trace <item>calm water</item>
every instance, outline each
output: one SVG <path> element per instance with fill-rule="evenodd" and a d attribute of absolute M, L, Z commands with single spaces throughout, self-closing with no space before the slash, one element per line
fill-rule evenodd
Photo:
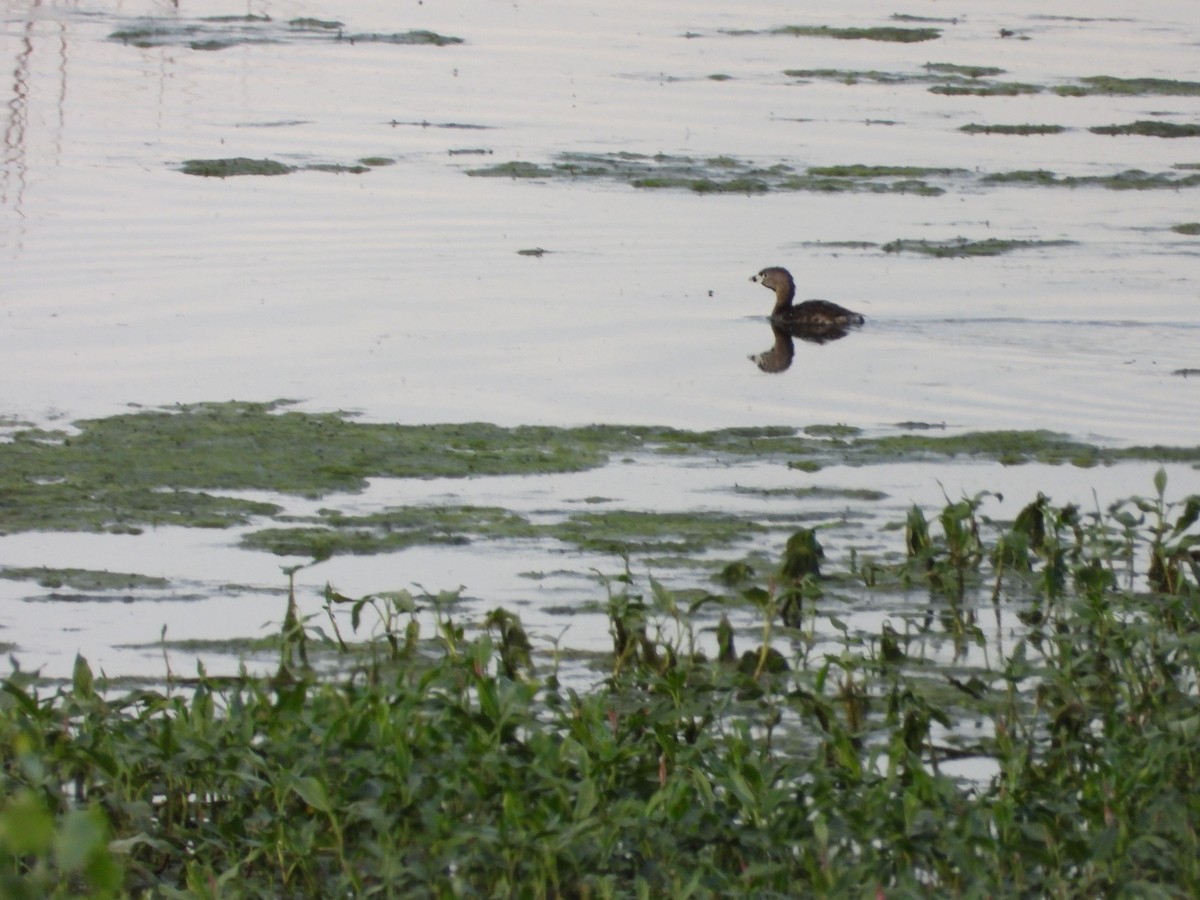
<path fill-rule="evenodd" d="M 1171 373 L 1200 366 L 1199 240 L 1168 229 L 1197 219 L 1199 191 L 984 187 L 971 175 L 948 179 L 942 196 L 804 193 L 707 196 L 606 183 L 467 178 L 467 168 L 511 160 L 550 163 L 559 152 L 725 155 L 758 163 L 946 166 L 981 173 L 1043 168 L 1061 175 L 1103 175 L 1200 163 L 1200 138 L 1097 137 L 1086 128 L 1148 119 L 1200 122 L 1200 97 L 938 96 L 921 84 L 802 82 L 782 74 L 790 68 L 918 73 L 926 62 L 1000 66 L 1007 80 L 1054 86 L 1094 74 L 1198 81 L 1195 1 L 1059 3 L 977 1 L 935 41 L 911 44 L 729 34 L 784 25 L 918 26 L 890 15 L 953 16 L 931 0 L 903 7 L 861 0 L 783 15 L 773 3 L 339 2 L 334 10 L 306 2 L 8 2 L 2 26 L 4 167 L 0 174 L 0 415 L 58 424 L 144 404 L 293 397 L 313 409 L 354 409 L 373 421 L 638 422 L 686 427 L 843 422 L 880 432 L 903 420 L 945 423 L 948 429 L 1048 428 L 1110 443 L 1195 444 L 1200 438 L 1200 380 Z M 221 583 L 279 587 L 278 559 L 229 549 L 236 535 L 165 531 L 141 537 L 24 535 L 0 539 L 0 563 L 129 570 L 178 578 L 179 603 L 29 604 L 31 584 L 0 581 L 1 618 L 25 663 L 63 672 L 78 645 L 118 670 L 142 667 L 111 644 L 152 640 L 167 622 L 174 637 L 243 634 L 280 615 L 277 598 L 218 591 Z M 514 573 L 543 565 L 586 570 L 592 559 L 545 560 L 546 547 L 481 552 L 416 551 L 381 560 L 337 560 L 313 571 L 310 586 L 332 579 L 347 592 L 463 584 L 483 603 L 536 601 Z M 800 345 L 790 371 L 766 376 L 746 358 L 770 346 L 769 294 L 747 278 L 772 263 L 791 267 L 804 295 L 832 298 L 869 316 L 865 330 L 828 346 Z M 356 175 L 309 171 L 273 178 L 201 179 L 178 172 L 183 159 L 264 156 L 298 166 L 390 156 L 396 164 Z M 962 237 L 1074 242 L 990 258 L 938 259 L 826 244 Z M 332 40 L 288 31 L 288 20 L 337 16 L 348 35 L 428 29 L 466 42 L 443 47 Z M 115 31 L 148 26 L 270 38 L 216 50 L 192 50 L 184 40 L 144 49 L 107 38 Z M 860 476 L 895 496 L 897 510 L 918 497 L 937 502 L 947 472 L 874 473 Z M 712 505 L 696 469 L 648 467 L 669 505 Z M 1065 134 L 1041 137 L 968 136 L 957 129 L 969 123 L 1066 125 Z M 551 506 L 582 487 L 545 478 L 508 489 L 506 504 L 535 495 Z M 1104 474 L 1047 475 L 1086 499 Z M 488 481 L 442 488 L 464 503 L 499 489 Z M 993 467 L 961 476 L 973 491 L 1009 477 Z M 1104 490 L 1149 491 L 1147 471 L 1122 467 L 1130 482 Z M 1173 490 L 1198 490 L 1195 471 L 1172 471 Z M 250 13 L 272 22 L 220 24 L 205 17 Z M 554 596 L 596 596 L 595 586 L 566 582 Z"/>

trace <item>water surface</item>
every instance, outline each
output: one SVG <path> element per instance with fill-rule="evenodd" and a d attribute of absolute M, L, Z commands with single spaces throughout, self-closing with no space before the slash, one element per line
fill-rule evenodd
<path fill-rule="evenodd" d="M 1181 176 L 1200 161 L 1198 140 L 1094 136 L 1086 128 L 1150 119 L 1189 124 L 1200 117 L 1197 95 L 1058 96 L 1052 88 L 1092 75 L 1195 81 L 1200 26 L 1190 2 L 1059 4 L 982 2 L 951 22 L 940 3 L 900 9 L 865 0 L 783 15 L 777 4 L 373 3 L 256 2 L 236 9 L 214 2 L 26 2 L 5 6 L 0 44 L 6 67 L 0 298 L 1 415 L 57 425 L 128 408 L 221 399 L 295 398 L 312 410 L 353 409 L 373 421 L 539 423 L 630 422 L 700 429 L 735 425 L 843 423 L 882 433 L 905 421 L 943 424 L 949 429 L 1047 428 L 1096 442 L 1190 445 L 1200 440 L 1200 380 L 1172 373 L 1200 367 L 1196 239 L 1169 229 L 1196 219 L 1198 188 L 1144 190 L 987 185 L 983 174 L 1042 169 L 1064 176 L 1108 176 L 1130 169 Z M 25 606 L 29 587 L 5 583 L 8 633 L 32 663 L 75 653 L 62 628 L 84 627 L 90 651 L 170 626 L 177 637 L 256 627 L 280 614 L 273 599 L 245 614 L 246 595 L 219 595 L 217 583 L 279 588 L 278 559 L 231 549 L 236 535 L 171 532 L 135 538 L 21 535 L 0 539 L 3 564 L 128 569 L 178 578 L 204 601 L 119 605 Z M 467 170 L 516 159 L 545 165 L 570 152 L 729 157 L 763 166 L 908 165 L 954 168 L 940 195 L 796 192 L 709 195 L 596 180 L 469 178 Z M 427 578 L 432 589 L 463 584 L 485 605 L 511 601 L 546 547 L 497 554 L 412 551 L 391 562 L 337 560 L 308 580 L 368 592 Z M 747 357 L 770 346 L 769 295 L 747 278 L 766 265 L 788 265 L 805 295 L 831 298 L 868 316 L 864 330 L 827 346 L 801 345 L 787 373 L 764 375 Z M 919 74 L 927 62 L 1002 67 L 1000 79 L 1043 86 L 1035 95 L 938 96 L 926 84 L 800 79 L 783 74 L 793 68 Z M 359 175 L 306 170 L 279 177 L 197 178 L 178 171 L 185 159 L 267 157 L 294 166 L 394 159 Z M 962 238 L 1070 242 L 984 258 L 942 259 L 838 244 Z M 769 35 L 787 25 L 938 27 L 939 39 L 913 44 Z M 1062 124 L 1065 133 L 1038 137 L 972 136 L 958 130 L 968 124 Z M 447 46 L 344 39 L 420 29 L 464 40 Z M 342 21 L 342 37 L 287 26 L 300 17 Z M 166 33 L 146 48 L 109 37 L 139 27 Z M 653 475 L 686 495 L 694 475 L 678 466 Z M 958 476 L 928 469 L 918 477 L 922 497 Z M 189 29 L 234 41 L 223 49 L 192 49 Z M 558 483 L 527 482 L 504 502 L 541 490 L 560 501 Z M 469 503 L 495 488 L 474 480 L 453 489 Z M 210 17 L 249 12 L 270 22 L 212 22 Z M 871 486 L 910 500 L 888 472 Z M 1195 491 L 1195 472 L 1181 468 L 1172 486 Z M 939 19 L 928 23 L 893 21 L 893 12 Z M 1149 489 L 1140 469 L 1126 491 Z M 1088 478 L 1062 490 L 1090 492 Z"/>

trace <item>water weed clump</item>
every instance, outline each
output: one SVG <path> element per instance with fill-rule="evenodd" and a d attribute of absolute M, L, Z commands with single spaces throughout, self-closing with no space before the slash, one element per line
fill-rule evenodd
<path fill-rule="evenodd" d="M 1111 136 L 1122 135 L 1137 135 L 1167 138 L 1190 137 L 1200 136 L 1200 125 L 1172 123 L 1158 120 L 1139 120 L 1125 125 L 1097 126 L 1087 129 L 1092 133 Z"/>
<path fill-rule="evenodd" d="M 992 238 L 976 241 L 960 237 L 944 241 L 931 241 L 923 239 L 898 239 L 883 245 L 883 252 L 890 253 L 912 252 L 940 258 L 953 257 L 995 256 L 1022 249 L 1066 246 L 1074 242 L 1066 240 L 1021 240 Z"/>
<path fill-rule="evenodd" d="M 591 179 L 621 182 L 641 189 L 684 189 L 703 194 L 757 194 L 780 191 L 907 193 L 934 197 L 944 192 L 942 188 L 922 180 L 922 176 L 946 174 L 947 170 L 918 167 L 846 167 L 844 172 L 830 173 L 817 168 L 799 169 L 785 163 L 762 165 L 728 156 L 697 158 L 664 154 L 648 155 L 624 151 L 615 153 L 597 153 L 563 152 L 548 166 L 518 160 L 467 170 L 469 176 L 540 180 L 572 180 Z"/>
<path fill-rule="evenodd" d="M 283 505 L 228 493 L 253 490 L 317 498 L 337 491 L 360 492 L 371 478 L 460 478 L 499 475 L 577 472 L 605 465 L 619 453 L 778 462 L 813 472 L 827 465 L 852 465 L 971 456 L 1010 463 L 1031 460 L 1092 465 L 1129 460 L 1200 462 L 1200 450 L 1193 447 L 1102 447 L 1046 432 L 1006 431 L 937 435 L 921 432 L 867 437 L 838 426 L 798 429 L 779 425 L 695 432 L 659 426 L 501 427 L 480 422 L 415 426 L 357 422 L 346 413 L 303 413 L 285 402 L 259 403 L 234 401 L 142 410 L 76 424 L 76 433 L 17 426 L 0 446 L 0 534 L 34 531 L 139 533 L 150 525 L 227 528 L 273 518 L 272 529 L 247 539 L 265 549 L 316 556 L 324 552 L 370 552 L 420 543 L 547 535 L 547 529 L 500 510 L 449 508 L 442 514 L 414 507 L 361 517 L 331 511 L 301 520 L 283 515 Z M 695 521 L 688 531 L 740 529 L 753 534 L 752 525 Z M 668 520 L 649 517 L 641 525 L 673 527 Z"/>
<path fill-rule="evenodd" d="M 970 134 L 986 134 L 1019 135 L 1023 136 L 1038 135 L 1060 134 L 1067 130 L 1064 126 L 1056 125 L 1037 125 L 1029 124 L 1011 125 L 995 124 L 991 125 L 971 123 L 960 127 L 960 131 Z"/>
<path fill-rule="evenodd" d="M 195 176 L 223 178 L 248 175 L 269 176 L 284 175 L 299 171 L 315 171 L 339 174 L 363 174 L 375 168 L 393 164 L 394 160 L 384 157 L 365 157 L 353 163 L 312 163 L 304 165 L 291 165 L 270 159 L 254 159 L 243 157 L 212 159 L 195 159 L 183 161 L 179 169 L 182 173 Z"/>
<path fill-rule="evenodd" d="M 287 43 L 380 43 L 400 45 L 428 45 L 442 47 L 465 43 L 463 38 L 421 29 L 392 33 L 346 33 L 344 22 L 302 17 L 283 22 L 266 15 L 249 14 L 193 18 L 165 17 L 136 19 L 109 34 L 109 40 L 142 49 L 180 46 L 202 51 L 216 51 L 238 46 Z"/>
<path fill-rule="evenodd" d="M 762 31 L 739 29 L 721 30 L 723 34 L 737 36 L 766 35 L 778 35 L 798 37 L 830 38 L 840 40 L 864 40 L 886 42 L 915 43 L 938 39 L 941 35 L 941 29 L 921 26 L 917 28 L 894 26 L 856 27 L 843 27 L 796 25 L 785 25 Z"/>
<path fill-rule="evenodd" d="M 355 599 L 325 589 L 329 631 L 298 615 L 291 589 L 272 677 L 168 679 L 164 687 L 113 696 L 79 657 L 70 683 L 51 690 L 17 669 L 0 686 L 0 881 L 6 896 L 126 895 L 280 897 L 359 895 L 692 896 L 735 894 L 1050 896 L 1145 894 L 1184 898 L 1200 891 L 1196 735 L 1200 714 L 1200 496 L 1170 500 L 1161 470 L 1152 493 L 1090 512 L 1037 495 L 1011 523 L 987 517 L 988 493 L 951 501 L 933 515 L 910 509 L 898 559 L 848 558 L 812 528 L 795 532 L 777 562 L 731 567 L 720 591 L 687 604 L 652 578 L 644 588 L 630 570 L 605 580 L 612 649 L 598 684 L 567 686 L 558 647 L 547 653 L 511 611 L 496 608 L 471 632 L 455 616 L 454 596 L 388 592 Z M 840 594 L 849 586 L 881 599 L 899 590 L 911 599 L 880 626 L 855 629 L 839 619 Z M 990 642 L 980 624 L 991 616 L 1012 619 Z"/>

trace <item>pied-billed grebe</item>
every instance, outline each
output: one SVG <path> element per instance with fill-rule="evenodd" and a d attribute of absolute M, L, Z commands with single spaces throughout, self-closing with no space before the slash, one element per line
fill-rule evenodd
<path fill-rule="evenodd" d="M 794 306 L 795 284 L 790 272 L 782 267 L 767 267 L 751 279 L 776 292 L 776 302 L 770 318 L 772 323 L 789 329 L 808 330 L 835 327 L 858 326 L 866 322 L 864 317 L 833 302 L 818 299 L 806 300 Z"/>

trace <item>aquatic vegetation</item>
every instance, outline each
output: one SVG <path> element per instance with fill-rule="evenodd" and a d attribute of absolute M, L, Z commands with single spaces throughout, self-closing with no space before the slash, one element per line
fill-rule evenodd
<path fill-rule="evenodd" d="M 1178 124 L 1155 120 L 1139 120 L 1129 124 L 1106 126 L 1097 126 L 1087 129 L 1092 133 L 1111 136 L 1120 135 L 1137 135 L 1170 138 L 1200 136 L 1200 125 L 1184 124 Z"/>
<path fill-rule="evenodd" d="M 366 515 L 350 516 L 334 510 L 325 510 L 316 524 L 300 524 L 262 529 L 245 534 L 241 542 L 245 548 L 264 550 L 280 555 L 296 555 L 322 560 L 334 555 L 390 552 L 421 544 L 463 544 L 479 538 L 533 537 L 541 533 L 522 516 L 500 508 L 450 505 L 394 508 Z"/>
<path fill-rule="evenodd" d="M 720 591 L 688 602 L 653 579 L 643 588 L 628 572 L 605 581 L 612 650 L 589 657 L 608 674 L 585 689 L 563 686 L 561 667 L 583 657 L 547 647 L 511 610 L 493 609 L 470 635 L 453 614 L 456 595 L 397 592 L 350 597 L 325 589 L 326 625 L 286 617 L 277 637 L 243 649 L 279 655 L 274 677 L 189 678 L 119 695 L 79 657 L 70 683 L 46 690 L 28 672 L 13 671 L 0 690 L 0 886 L 12 896 L 210 893 L 236 873 L 239 897 L 360 895 L 379 883 L 399 894 L 660 895 L 1089 895 L 1160 886 L 1165 897 L 1200 891 L 1196 739 L 1200 596 L 1200 496 L 1170 500 L 1160 471 L 1152 494 L 1088 513 L 1038 494 L 1011 523 L 988 519 L 987 493 L 908 513 L 899 559 L 842 559 L 811 528 L 795 531 L 778 560 L 728 566 Z M 911 595 L 877 630 L 853 629 L 838 619 L 848 585 L 871 599 Z M 1003 615 L 1016 624 L 992 644 L 979 623 Z M 697 650 L 699 631 L 716 631 L 716 659 Z M 421 609 L 434 614 L 432 632 L 422 634 Z"/>
<path fill-rule="evenodd" d="M 1053 89 L 1062 96 L 1125 95 L 1200 96 L 1200 82 L 1183 81 L 1150 77 L 1124 78 L 1109 76 L 1091 76 L 1078 79 L 1077 83 L 1057 86 Z"/>
<path fill-rule="evenodd" d="M 902 165 L 872 165 L 850 164 L 800 168 L 781 162 L 766 166 L 728 156 L 703 159 L 659 154 L 653 156 L 629 152 L 602 154 L 564 152 L 548 165 L 522 161 L 508 161 L 466 170 L 468 176 L 511 178 L 515 180 L 560 181 L 594 180 L 613 181 L 644 189 L 684 189 L 699 193 L 737 193 L 749 195 L 783 191 L 804 191 L 828 193 L 899 193 L 936 197 L 957 183 L 981 185 L 1023 184 L 1050 187 L 1101 187 L 1114 190 L 1173 189 L 1200 185 L 1200 174 L 1152 173 L 1132 169 L 1105 176 L 1061 176 L 1047 170 L 1022 170 L 1011 172 L 977 173 L 955 168 Z M 1060 126 L 967 126 L 963 130 L 977 132 L 982 129 L 999 133 L 1058 133 Z"/>
<path fill-rule="evenodd" d="M 980 96 L 1014 96 L 1040 93 L 1044 88 L 1039 85 L 1021 82 L 988 82 L 962 83 L 955 82 L 934 85 L 928 89 L 931 93 L 955 96 L 961 95 Z"/>
<path fill-rule="evenodd" d="M 501 508 L 441 505 L 434 507 L 404 507 L 361 516 L 346 516 L 334 510 L 326 510 L 317 523 L 265 528 L 244 535 L 241 542 L 246 548 L 322 560 L 335 555 L 391 552 L 415 545 L 463 544 L 475 541 L 520 538 L 553 540 L 577 546 L 582 549 L 617 554 L 693 554 L 717 545 L 726 545 L 769 530 L 754 518 L 714 513 L 661 513 L 621 510 L 575 513 L 559 523 L 535 525 L 524 517 Z"/>
<path fill-rule="evenodd" d="M 15 580 L 33 580 L 41 587 L 55 589 L 64 587 L 87 592 L 149 588 L 161 589 L 167 587 L 170 583 L 166 578 L 130 573 L 89 570 L 72 568 L 58 569 L 43 567 L 22 567 L 2 566 L 0 570 L 0 578 Z"/>
<path fill-rule="evenodd" d="M 276 552 L 373 552 L 421 533 L 451 537 L 519 535 L 523 526 L 518 520 L 461 520 L 448 530 L 434 521 L 405 524 L 342 517 L 332 510 L 318 522 L 286 521 L 278 504 L 223 495 L 222 491 L 252 489 L 316 497 L 335 491 L 360 491 L 370 478 L 430 478 L 582 471 L 607 464 L 614 455 L 635 453 L 770 460 L 814 472 L 825 465 L 974 456 L 1010 462 L 1030 460 L 1092 464 L 1132 459 L 1200 462 L 1197 448 L 1147 447 L 1106 448 L 1045 432 L 1011 431 L 942 435 L 922 433 L 867 438 L 842 426 L 732 428 L 698 432 L 650 426 L 504 427 L 479 423 L 411 426 L 355 422 L 346 414 L 300 412 L 283 403 L 228 402 L 147 410 L 77 423 L 78 434 L 22 428 L 0 445 L 0 534 L 32 530 L 137 533 L 149 524 L 223 528 L 272 517 L 283 530 L 270 539 Z M 719 528 L 744 528 L 746 523 L 715 522 Z M 589 520 L 597 536 L 604 531 L 599 521 Z M 637 534 L 638 526 L 628 522 L 622 528 Z M 666 520 L 645 519 L 660 529 Z M 268 533 L 256 538 L 268 546 Z"/>
<path fill-rule="evenodd" d="M 303 167 L 305 170 L 327 172 L 337 174 L 361 174 L 370 171 L 370 167 L 362 164 L 353 164 L 349 165 L 336 163 L 316 163 Z"/>
<path fill-rule="evenodd" d="M 254 159 L 242 157 L 215 159 L 199 159 L 187 160 L 182 163 L 180 170 L 185 174 L 203 177 L 217 177 L 221 178 L 245 175 L 259 175 L 272 176 L 288 174 L 296 170 L 296 167 L 269 159 Z"/>
<path fill-rule="evenodd" d="M 1200 235 L 1200 222 L 1192 222 L 1188 223 L 1184 223 L 1172 226 L 1171 230 L 1177 233 L 1191 236 Z"/>
<path fill-rule="evenodd" d="M 887 72 L 874 70 L 810 69 L 784 69 L 784 75 L 798 78 L 832 80 L 848 84 L 867 82 L 886 84 L 901 84 L 924 83 L 969 85 L 978 79 L 1004 74 L 1004 70 L 996 67 L 962 65 L 947 63 L 926 63 L 920 71 L 898 72 Z"/>
<path fill-rule="evenodd" d="M 936 257 L 994 256 L 1018 250 L 1071 245 L 1073 241 L 1063 240 L 1020 240 L 992 238 L 976 241 L 960 237 L 944 241 L 931 241 L 923 239 L 898 239 L 883 245 L 882 249 L 887 253 L 914 252 Z"/>
<path fill-rule="evenodd" d="M 841 27 L 788 25 L 770 29 L 764 32 L 756 31 L 726 30 L 721 33 L 733 35 L 745 35 L 764 34 L 800 37 L 814 37 L 844 40 L 865 40 L 887 42 L 912 43 L 934 40 L 941 36 L 941 29 L 927 27 L 915 28 L 893 26 L 859 27 Z"/>
<path fill-rule="evenodd" d="M 811 175 L 839 178 L 872 178 L 891 177 L 916 178 L 934 176 L 943 176 L 961 173 L 961 169 L 908 166 L 889 166 L 853 164 L 845 165 L 810 167 L 807 171 Z"/>
<path fill-rule="evenodd" d="M 764 166 L 727 156 L 702 159 L 661 154 L 652 156 L 628 152 L 601 154 L 568 152 L 559 154 L 554 164 L 544 165 L 521 161 L 509 161 L 466 171 L 472 177 L 507 177 L 517 179 L 594 179 L 618 181 L 643 189 L 685 189 L 700 193 L 736 193 L 749 194 L 784 191 L 906 193 L 933 196 L 943 193 L 943 189 L 920 179 L 921 174 L 940 174 L 948 170 L 913 167 L 844 167 L 843 172 L 817 167 L 801 171 L 783 163 Z"/>
<path fill-rule="evenodd" d="M 309 17 L 301 17 L 289 20 L 287 24 L 293 28 L 308 30 L 322 30 L 335 31 L 344 28 L 344 23 L 336 20 L 325 20 Z"/>
<path fill-rule="evenodd" d="M 109 34 L 110 40 L 145 49 L 159 47 L 184 46 L 194 50 L 212 51 L 253 44 L 307 41 L 344 41 L 348 43 L 383 43 L 401 45 L 418 45 L 447 46 L 464 43 L 464 39 L 425 30 L 415 30 L 393 33 L 345 33 L 343 22 L 306 17 L 295 18 L 286 22 L 277 22 L 269 16 L 251 15 L 205 17 L 194 19 L 162 18 L 140 19 Z"/>
<path fill-rule="evenodd" d="M 375 168 L 394 164 L 395 160 L 384 157 L 366 157 L 352 164 L 334 163 L 314 163 L 303 165 L 289 165 L 272 159 L 254 159 L 244 157 L 185 160 L 179 170 L 185 174 L 202 177 L 217 177 L 222 178 L 247 175 L 272 176 L 288 174 L 298 171 L 315 171 L 335 173 L 362 174 Z"/>
<path fill-rule="evenodd" d="M 970 134 L 992 134 L 1015 135 L 1037 135 L 1060 134 L 1067 130 L 1064 126 L 1056 125 L 1035 125 L 1031 124 L 1011 125 L 994 124 L 987 125 L 971 123 L 960 127 L 960 131 Z"/>
<path fill-rule="evenodd" d="M 1107 176 L 1060 176 L 1046 170 L 1020 170 L 1009 172 L 985 174 L 981 180 L 986 184 L 1020 184 L 1053 187 L 1101 187 L 1112 190 L 1138 190 L 1175 189 L 1200 185 L 1200 174 L 1179 176 L 1171 173 L 1150 173 L 1134 169 Z"/>
<path fill-rule="evenodd" d="M 930 76 L 906 73 L 896 73 L 873 70 L 848 70 L 824 68 L 822 69 L 787 69 L 782 73 L 790 77 L 804 79 L 819 79 L 836 81 L 849 85 L 857 84 L 861 82 L 870 82 L 884 84 L 894 84 L 930 80 Z"/>
<path fill-rule="evenodd" d="M 465 43 L 463 39 L 458 37 L 443 35 L 427 30 L 412 30 L 407 32 L 386 34 L 358 34 L 342 35 L 340 39 L 353 43 L 380 43 L 404 45 L 420 45 L 447 46 Z"/>
<path fill-rule="evenodd" d="M 1157 78 L 1120 78 L 1109 76 L 1093 76 L 1074 79 L 1068 83 L 1050 86 L 1024 82 L 1006 82 L 993 80 L 998 76 L 1005 74 L 1005 70 L 997 67 L 965 65 L 946 63 L 926 63 L 920 72 L 886 72 L 874 70 L 807 69 L 787 69 L 784 74 L 795 78 L 836 80 L 850 85 L 864 82 L 890 84 L 914 84 L 934 82 L 928 89 L 932 93 L 953 96 L 1013 96 L 1038 94 L 1048 90 L 1065 97 L 1102 96 L 1200 96 L 1200 83 Z"/>
<path fill-rule="evenodd" d="M 943 74 L 959 75 L 972 79 L 987 77 L 994 77 L 1005 73 L 1004 69 L 992 66 L 968 65 L 948 63 L 928 63 L 923 67 L 928 71 Z"/>

